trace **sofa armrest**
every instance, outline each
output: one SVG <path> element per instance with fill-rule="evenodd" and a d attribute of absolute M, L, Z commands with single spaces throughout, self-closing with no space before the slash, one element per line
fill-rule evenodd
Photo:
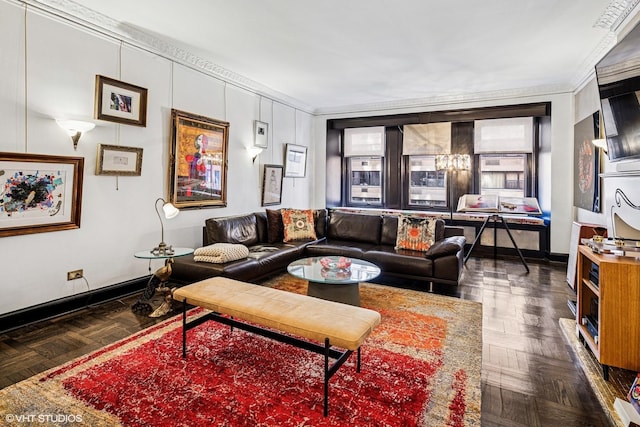
<path fill-rule="evenodd" d="M 434 259 L 449 255 L 455 255 L 461 250 L 463 250 L 466 242 L 465 236 L 452 236 L 441 240 L 434 243 L 426 253 L 425 251 L 425 257 L 430 259 Z"/>

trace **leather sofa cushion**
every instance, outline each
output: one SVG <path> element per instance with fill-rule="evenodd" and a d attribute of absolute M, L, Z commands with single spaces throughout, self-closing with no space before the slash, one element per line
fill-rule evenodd
<path fill-rule="evenodd" d="M 245 215 L 216 218 L 208 218 L 205 223 L 209 242 L 214 243 L 227 243 L 242 244 L 246 246 L 256 245 L 259 241 L 257 223 L 254 213 Z"/>
<path fill-rule="evenodd" d="M 381 244 L 384 245 L 390 245 L 395 246 L 397 238 L 398 216 L 393 216 L 385 215 L 382 219 Z"/>
<path fill-rule="evenodd" d="M 329 218 L 327 236 L 329 240 L 337 240 L 363 242 L 374 244 L 379 244 L 380 240 L 381 225 L 382 217 L 377 215 L 372 215 L 337 212 L 332 212 Z"/>
<path fill-rule="evenodd" d="M 267 222 L 267 242 L 270 243 L 282 242 L 284 239 L 284 226 L 280 209 L 276 210 L 269 209 L 265 209 Z"/>
<path fill-rule="evenodd" d="M 364 252 L 363 259 L 372 262 L 382 269 L 383 274 L 387 273 L 420 277 L 430 277 L 433 273 L 433 260 L 424 257 L 424 252 L 405 250 L 396 250 L 391 246 L 380 246 L 375 249 Z"/>

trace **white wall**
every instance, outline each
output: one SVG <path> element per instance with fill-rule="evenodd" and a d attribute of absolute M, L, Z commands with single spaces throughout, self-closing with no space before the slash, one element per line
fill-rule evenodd
<path fill-rule="evenodd" d="M 613 163 L 609 161 L 605 153 L 601 153 L 601 175 L 600 181 L 601 187 L 601 212 L 593 212 L 578 208 L 574 208 L 576 221 L 583 223 L 597 224 L 607 227 L 610 236 L 614 235 L 611 214 L 613 205 L 617 205 L 615 199 L 615 193 L 617 189 L 624 189 L 625 194 L 635 203 L 640 199 L 640 191 L 638 185 L 640 173 L 640 160 L 630 160 Z M 599 95 L 597 83 L 595 77 L 576 93 L 575 102 L 576 108 L 575 123 L 579 122 L 600 109 Z M 633 227 L 640 230 L 640 221 L 635 210 L 627 212 L 626 222 Z M 621 237 L 637 237 L 637 232 L 624 234 Z M 626 204 L 619 205 L 624 208 Z"/>
<path fill-rule="evenodd" d="M 551 213 L 551 236 L 550 249 L 552 253 L 567 254 L 573 216 L 572 211 L 572 200 L 569 196 L 572 192 L 573 122 L 573 96 L 570 92 L 543 96 L 532 96 L 494 100 L 431 106 L 419 106 L 409 109 L 376 110 L 350 114 L 320 115 L 314 117 L 314 139 L 317 153 L 324 153 L 326 149 L 326 120 L 342 118 L 398 114 L 405 113 L 488 107 L 543 102 L 551 102 L 551 113 L 550 146 L 545 148 L 548 150 L 539 157 L 539 202 L 543 211 Z M 316 179 L 324 181 L 326 168 L 326 156 L 318 154 L 315 158 Z M 314 204 L 324 203 L 325 197 L 324 188 L 317 187 Z"/>
<path fill-rule="evenodd" d="M 149 263 L 133 257 L 134 252 L 152 248 L 160 242 L 160 227 L 154 208 L 156 198 L 168 195 L 167 177 L 170 136 L 170 112 L 172 108 L 230 122 L 228 157 L 228 188 L 227 207 L 185 210 L 176 218 L 165 222 L 165 241 L 176 246 L 200 247 L 201 229 L 206 218 L 264 210 L 261 206 L 262 164 L 283 164 L 285 143 L 309 146 L 306 178 L 284 178 L 282 206 L 309 207 L 314 199 L 312 116 L 282 103 L 239 88 L 199 71 L 86 28 L 39 11 L 15 1 L 0 0 L 0 24 L 3 36 L 0 40 L 0 151 L 84 157 L 85 165 L 81 225 L 79 229 L 0 238 L 0 288 L 7 297 L 0 299 L 0 314 L 87 291 L 84 280 L 66 281 L 66 271 L 82 268 L 92 290 L 147 275 Z M 93 119 L 95 80 L 97 73 L 148 89 L 147 127 L 121 125 Z M 144 148 L 142 175 L 137 177 L 115 177 L 94 175 L 98 143 Z M 55 122 L 55 117 L 95 121 L 96 128 L 82 136 L 76 152 L 69 137 Z M 253 142 L 253 120 L 259 120 L 269 123 L 269 147 L 253 163 L 245 148 Z"/>

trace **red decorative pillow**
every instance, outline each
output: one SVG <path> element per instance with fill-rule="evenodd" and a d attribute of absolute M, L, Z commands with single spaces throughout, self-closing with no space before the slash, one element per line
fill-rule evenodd
<path fill-rule="evenodd" d="M 281 210 L 284 229 L 284 237 L 283 241 L 286 242 L 297 240 L 317 240 L 314 224 L 313 214 L 313 210 L 285 209 Z"/>
<path fill-rule="evenodd" d="M 395 249 L 406 249 L 426 252 L 433 245 L 435 238 L 436 220 L 425 218 L 400 215 L 398 221 L 398 229 Z"/>
<path fill-rule="evenodd" d="M 267 218 L 267 239 L 268 243 L 273 243 L 282 242 L 284 239 L 284 228 L 281 211 L 280 209 L 276 210 L 269 209 L 265 209 L 266 214 Z"/>

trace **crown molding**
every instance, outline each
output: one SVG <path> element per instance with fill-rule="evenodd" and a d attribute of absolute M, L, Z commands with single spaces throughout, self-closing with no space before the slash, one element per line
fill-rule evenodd
<path fill-rule="evenodd" d="M 314 109 L 304 102 L 272 89 L 260 83 L 225 68 L 207 59 L 201 57 L 193 53 L 186 48 L 177 46 L 128 24 L 120 22 L 109 17 L 70 0 L 21 0 L 25 5 L 42 10 L 69 21 L 131 45 L 161 56 L 167 59 L 204 73 L 224 82 L 249 91 L 261 96 L 305 112 L 312 114 Z"/>
<path fill-rule="evenodd" d="M 640 0 L 612 0 L 594 26 L 609 30 L 602 40 L 585 60 L 576 74 L 569 83 L 481 92 L 439 95 L 428 97 L 315 108 L 299 100 L 225 68 L 207 59 L 196 55 L 187 48 L 178 46 L 133 26 L 118 21 L 70 0 L 17 0 L 22 4 L 38 9 L 120 41 L 155 54 L 190 68 L 204 73 L 224 82 L 312 115 L 354 114 L 376 111 L 389 111 L 424 108 L 481 102 L 503 101 L 518 98 L 533 97 L 575 92 L 593 78 L 595 65 L 616 42 L 615 30 L 633 13 Z"/>
<path fill-rule="evenodd" d="M 454 106 L 460 104 L 465 104 L 481 102 L 502 101 L 510 101 L 516 98 L 523 98 L 555 95 L 565 93 L 572 93 L 574 88 L 571 84 L 558 84 L 556 85 L 551 85 L 490 91 L 444 95 L 411 99 L 407 99 L 372 103 L 318 108 L 314 110 L 314 114 L 319 115 L 335 115 L 353 113 L 368 113 L 377 111 L 411 110 L 445 106 Z"/>
<path fill-rule="evenodd" d="M 607 6 L 602 14 L 594 24 L 594 27 L 606 29 L 612 31 L 616 31 L 626 18 L 627 18 L 640 2 L 640 0 L 612 0 Z"/>

